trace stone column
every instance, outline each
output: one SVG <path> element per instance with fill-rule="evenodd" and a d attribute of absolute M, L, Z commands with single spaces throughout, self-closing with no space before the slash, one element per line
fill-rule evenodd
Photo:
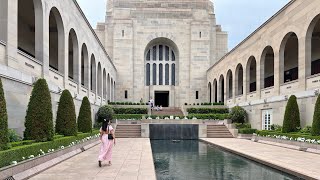
<path fill-rule="evenodd" d="M 243 101 L 246 101 L 247 99 L 247 92 L 250 92 L 250 89 L 248 91 L 248 87 L 250 88 L 250 64 L 248 68 L 246 67 L 248 66 L 243 66 L 243 88 L 242 86 L 243 92 Z M 249 69 L 249 73 L 247 72 Z"/>
<path fill-rule="evenodd" d="M 280 85 L 283 83 L 281 83 L 283 80 L 283 76 L 284 62 L 280 62 L 279 50 L 278 52 L 278 50 L 274 52 L 274 85 L 275 95 L 279 95 L 280 93 Z"/>
<path fill-rule="evenodd" d="M 299 50 L 298 55 L 299 53 L 298 59 L 299 57 L 298 62 L 299 86 L 299 90 L 305 91 L 307 88 L 307 86 L 306 79 L 309 74 L 306 72 L 311 72 L 311 61 L 309 66 L 308 64 L 307 66 L 306 58 L 306 54 L 311 52 L 306 52 L 306 37 L 301 37 L 299 40 Z M 307 69 L 308 68 L 310 69 Z M 310 74 L 311 76 L 311 73 Z"/>
<path fill-rule="evenodd" d="M 236 93 L 236 82 L 237 84 L 236 80 L 235 76 L 236 78 L 236 73 L 233 73 L 232 76 L 232 99 L 231 97 L 233 105 L 235 103 Z"/>
<path fill-rule="evenodd" d="M 77 63 L 75 63 L 75 67 L 74 72 L 75 76 L 74 78 L 75 80 L 78 84 L 78 93 L 80 93 L 82 84 L 81 81 L 81 75 L 82 77 L 81 72 L 81 49 L 78 48 L 81 46 L 77 45 L 78 50 L 76 52 L 77 56 L 75 58 L 74 56 L 74 61 L 76 60 Z"/>
<path fill-rule="evenodd" d="M 261 61 L 256 61 L 256 95 L 257 99 L 260 99 L 261 97 L 261 81 L 264 81 L 264 79 L 261 79 L 264 77 L 261 77 Z"/>
<path fill-rule="evenodd" d="M 172 80 L 171 78 L 172 76 L 171 71 L 172 67 L 170 66 L 173 64 L 169 63 L 169 71 L 168 69 L 169 73 L 169 77 L 168 75 L 169 79 L 169 86 L 173 85 L 172 84 Z M 200 97 L 200 94 L 199 95 Z"/>
<path fill-rule="evenodd" d="M 18 37 L 18 0 L 1 0 L 3 1 L 3 5 L 6 7 L 5 16 L 3 20 L 7 26 L 5 34 L 6 48 L 6 53 L 5 55 L 7 60 L 7 64 L 9 67 L 18 68 L 19 64 L 18 60 L 17 59 Z"/>

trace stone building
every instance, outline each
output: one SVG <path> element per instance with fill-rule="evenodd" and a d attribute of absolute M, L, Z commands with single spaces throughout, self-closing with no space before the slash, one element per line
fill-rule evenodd
<path fill-rule="evenodd" d="M 156 0 L 152 1 L 142 0 L 135 1 L 129 0 L 108 0 L 105 22 L 97 25 L 96 32 L 117 68 L 116 100 L 121 101 L 138 102 L 142 99 L 147 102 L 150 98 L 155 98 L 155 104 L 160 105 L 174 107 L 179 107 L 186 103 L 202 103 L 207 101 L 206 70 L 227 52 L 227 33 L 222 31 L 220 26 L 216 24 L 213 3 L 208 0 Z"/>
<path fill-rule="evenodd" d="M 0 0 L 0 76 L 3 82 L 8 113 L 9 127 L 16 130 L 21 134 L 24 130 L 24 124 L 27 107 L 31 93 L 33 83 L 39 78 L 46 78 L 51 92 L 53 112 L 55 118 L 61 92 L 64 88 L 70 90 L 74 97 L 77 115 L 81 104 L 81 101 L 84 96 L 88 96 L 92 105 L 93 118 L 100 105 L 105 104 L 109 101 L 113 101 L 115 97 L 115 85 L 117 81 L 117 69 L 75 0 L 62 1 L 56 0 Z"/>
<path fill-rule="evenodd" d="M 282 125 L 285 108 L 288 99 L 290 95 L 296 95 L 298 99 L 298 103 L 300 110 L 301 122 L 301 126 L 311 125 L 316 99 L 319 94 L 320 80 L 320 1 L 314 0 L 292 0 L 284 7 L 260 27 L 217 62 L 207 71 L 208 101 L 215 102 L 221 101 L 230 107 L 237 105 L 244 107 L 247 111 L 249 115 L 249 119 L 253 127 L 259 129 L 270 129 L 272 124 L 277 124 Z"/>

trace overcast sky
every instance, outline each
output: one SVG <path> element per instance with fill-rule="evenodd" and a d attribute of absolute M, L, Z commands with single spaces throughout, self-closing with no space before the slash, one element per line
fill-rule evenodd
<path fill-rule="evenodd" d="M 284 6 L 290 0 L 213 0 L 214 4 L 217 23 L 221 25 L 223 30 L 228 32 L 229 36 L 229 51 L 233 48 L 257 28 Z M 77 0 L 88 19 L 93 27 L 96 27 L 96 22 L 103 22 L 105 17 L 106 5 L 106 0 L 94 0 L 94 4 L 92 0 Z"/>

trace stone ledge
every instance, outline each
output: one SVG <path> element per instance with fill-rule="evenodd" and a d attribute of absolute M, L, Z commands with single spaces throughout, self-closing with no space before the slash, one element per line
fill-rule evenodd
<path fill-rule="evenodd" d="M 320 154 L 320 145 L 310 143 L 293 141 L 281 139 L 271 138 L 267 137 L 257 136 L 254 135 L 251 140 L 254 142 L 255 142 L 272 145 L 296 150 L 301 151 L 309 152 L 311 153 Z"/>
<path fill-rule="evenodd" d="M 13 177 L 15 180 L 22 179 L 26 179 L 39 173 L 40 172 L 45 170 L 61 162 L 74 156 L 99 144 L 99 140 L 98 142 L 97 139 L 92 139 L 90 140 L 85 142 L 74 146 L 72 147 L 61 150 L 45 155 L 46 156 L 37 157 L 33 159 L 27 160 L 17 164 L 18 165 L 13 165 L 6 167 L 0 169 L 0 179 L 5 179 L 9 177 Z"/>

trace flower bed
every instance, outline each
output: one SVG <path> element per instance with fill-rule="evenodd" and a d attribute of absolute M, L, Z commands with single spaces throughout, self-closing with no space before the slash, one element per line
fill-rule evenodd
<path fill-rule="evenodd" d="M 98 131 L 94 131 L 92 134 L 88 133 L 82 133 L 77 135 L 79 136 L 71 136 L 58 138 L 53 141 L 34 143 L 33 143 L 26 145 L 22 145 L 14 147 L 8 150 L 2 151 L 0 151 L 0 168 L 7 166 L 11 164 L 16 164 L 19 162 L 36 157 L 39 157 L 55 151 L 61 149 L 62 149 L 76 145 L 86 141 L 97 137 L 98 135 L 97 136 Z"/>
<path fill-rule="evenodd" d="M 205 119 L 218 120 L 222 120 L 229 119 L 229 115 L 227 114 L 190 114 L 187 116 L 173 116 L 174 119 L 185 119 L 183 120 L 192 119 Z M 170 119 L 170 116 L 161 116 L 153 115 L 149 116 L 145 114 L 117 114 L 113 115 L 114 120 L 115 119 L 122 120 L 141 120 L 143 116 L 147 119 Z"/>
<path fill-rule="evenodd" d="M 227 114 L 229 113 L 229 109 L 227 108 L 188 108 L 187 111 L 189 114 Z"/>
<path fill-rule="evenodd" d="M 271 138 L 286 140 L 292 141 L 303 142 L 315 144 L 320 144 L 320 136 L 311 136 L 310 134 L 306 133 L 285 133 L 273 131 L 258 131 L 257 136 L 259 136 Z"/>

